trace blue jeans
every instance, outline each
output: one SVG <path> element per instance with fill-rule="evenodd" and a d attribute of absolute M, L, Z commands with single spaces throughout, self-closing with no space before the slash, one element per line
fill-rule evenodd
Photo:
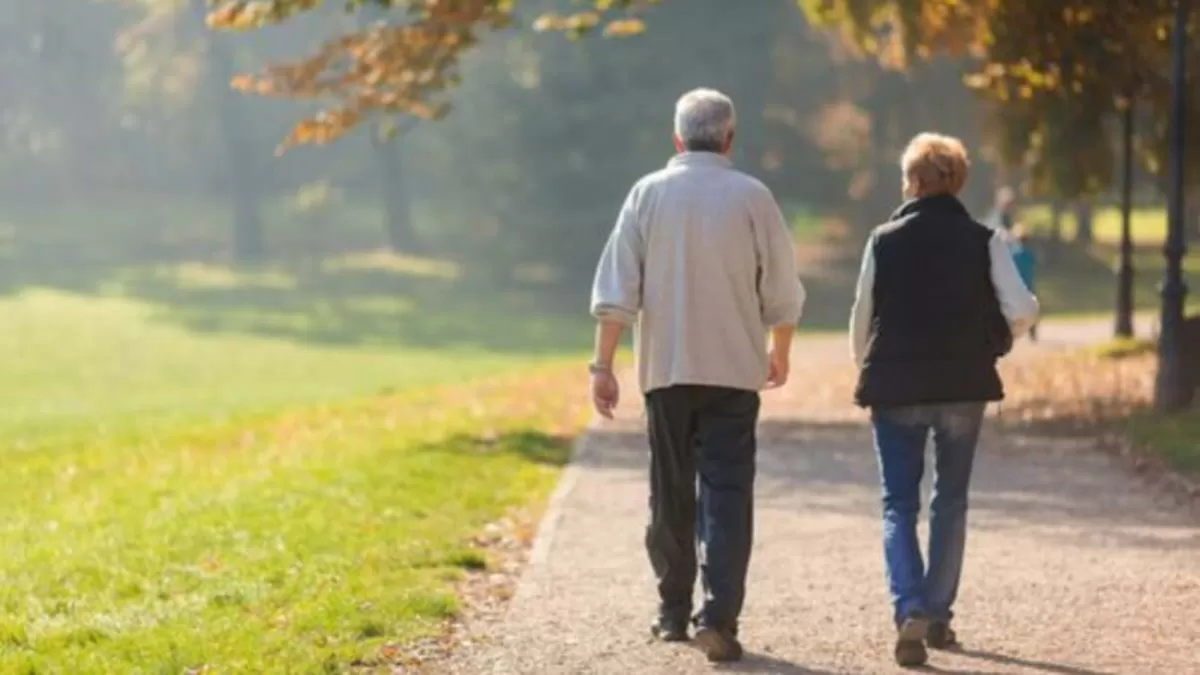
<path fill-rule="evenodd" d="M 981 402 L 878 408 L 872 409 L 872 423 L 882 484 L 884 552 L 896 624 L 915 613 L 923 613 L 934 621 L 950 621 L 959 586 L 964 556 L 969 482 L 986 404 Z M 917 530 L 927 438 L 933 432 L 935 459 L 927 571 L 924 565 Z"/>

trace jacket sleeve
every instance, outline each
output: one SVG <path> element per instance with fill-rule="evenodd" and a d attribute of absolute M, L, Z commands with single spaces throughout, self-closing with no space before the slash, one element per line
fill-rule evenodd
<path fill-rule="evenodd" d="M 630 193 L 622 207 L 599 261 L 594 280 L 590 307 L 592 315 L 598 319 L 630 324 L 634 323 L 642 306 L 642 290 L 644 263 L 644 241 L 638 215 L 639 188 L 635 187 Z"/>
<path fill-rule="evenodd" d="M 875 274 L 874 245 L 874 235 L 868 241 L 864 250 L 850 319 L 850 340 L 851 354 L 854 361 L 860 368 L 864 366 L 870 337 L 870 330 L 874 312 L 873 301 Z"/>
<path fill-rule="evenodd" d="M 1008 323 L 1014 339 L 1023 335 L 1036 323 L 1039 312 L 1039 304 L 1037 299 L 1026 287 L 1017 268 L 1007 241 L 997 233 L 989 240 L 989 254 L 991 265 L 991 276 L 1001 311 Z"/>
<path fill-rule="evenodd" d="M 799 278 L 795 258 L 795 245 L 779 207 L 769 190 L 763 187 L 756 200 L 752 213 L 759 266 L 759 279 L 758 288 L 762 320 L 766 326 L 773 327 L 799 323 L 806 298 L 806 291 Z"/>

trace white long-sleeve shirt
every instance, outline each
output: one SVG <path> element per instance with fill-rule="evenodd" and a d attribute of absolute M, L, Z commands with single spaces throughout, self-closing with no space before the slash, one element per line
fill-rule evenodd
<path fill-rule="evenodd" d="M 991 277 L 1001 309 L 1010 326 L 1014 339 L 1024 335 L 1036 322 L 1040 308 L 1036 297 L 1026 288 L 1015 265 L 1008 244 L 1003 236 L 998 232 L 989 239 Z M 875 279 L 874 236 L 868 242 L 864 253 L 850 320 L 851 354 L 856 364 L 861 368 L 865 361 L 873 315 L 873 295 Z"/>
<path fill-rule="evenodd" d="M 752 177 L 734 169 L 728 159 L 717 154 L 696 152 L 677 155 L 666 168 L 644 178 L 635 185 L 624 204 L 597 268 L 590 309 L 595 317 L 634 325 L 639 378 L 643 392 L 682 384 L 720 386 L 757 391 L 767 378 L 767 331 L 772 327 L 798 323 L 806 295 L 796 270 L 794 243 L 778 206 L 769 189 Z"/>

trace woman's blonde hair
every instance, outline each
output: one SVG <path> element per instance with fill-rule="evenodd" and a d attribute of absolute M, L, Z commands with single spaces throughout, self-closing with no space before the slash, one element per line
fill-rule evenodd
<path fill-rule="evenodd" d="M 904 179 L 906 195 L 910 197 L 925 197 L 940 194 L 958 195 L 965 184 L 970 164 L 966 148 L 958 138 L 934 133 L 921 133 L 910 141 L 901 158 L 901 166 Z"/>

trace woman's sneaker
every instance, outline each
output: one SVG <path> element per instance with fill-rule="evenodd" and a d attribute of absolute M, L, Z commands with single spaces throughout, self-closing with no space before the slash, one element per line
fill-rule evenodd
<path fill-rule="evenodd" d="M 894 650 L 895 663 L 903 667 L 915 667 L 925 665 L 929 659 L 925 644 L 929 627 L 929 620 L 922 614 L 915 613 L 908 616 L 899 626 L 897 639 Z"/>

